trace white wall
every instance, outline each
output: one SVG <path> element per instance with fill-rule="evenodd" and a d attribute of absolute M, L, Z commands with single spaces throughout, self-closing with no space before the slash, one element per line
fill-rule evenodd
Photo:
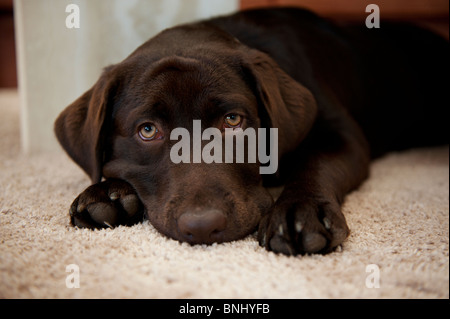
<path fill-rule="evenodd" d="M 121 61 L 138 46 L 163 29 L 181 23 L 233 12 L 238 9 L 238 0 L 54 0 L 14 0 L 18 62 L 19 89 L 21 100 L 21 129 L 23 150 L 28 153 L 43 151 L 51 151 L 60 149 L 53 132 L 53 123 L 59 112 L 95 83 L 103 67 Z M 71 3 L 78 5 L 80 12 L 80 28 L 66 28 L 66 6 Z"/>

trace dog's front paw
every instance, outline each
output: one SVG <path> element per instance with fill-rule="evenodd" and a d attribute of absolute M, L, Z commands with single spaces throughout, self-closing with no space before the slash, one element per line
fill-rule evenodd
<path fill-rule="evenodd" d="M 347 237 L 349 233 L 349 229 L 347 225 L 338 203 L 334 201 L 310 200 L 305 202 L 299 201 L 295 201 L 276 203 L 272 211 L 262 219 L 259 228 L 258 237 L 260 245 L 271 251 L 288 255 L 293 255 L 309 253 L 327 253 L 344 241 Z"/>
<path fill-rule="evenodd" d="M 70 209 L 70 217 L 72 225 L 84 228 L 98 228 L 113 227 L 119 225 L 132 225 L 142 220 L 144 212 L 144 207 L 133 188 L 127 182 L 120 180 L 106 180 L 106 181 L 92 185 L 80 194 L 73 202 Z"/>

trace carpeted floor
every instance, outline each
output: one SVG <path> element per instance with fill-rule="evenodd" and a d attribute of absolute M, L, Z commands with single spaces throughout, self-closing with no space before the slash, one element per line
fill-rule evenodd
<path fill-rule="evenodd" d="M 449 147 L 415 150 L 389 155 L 371 164 L 371 178 L 358 190 L 348 196 L 343 207 L 352 233 L 339 250 L 326 256 L 316 255 L 289 257 L 275 255 L 259 247 L 254 235 L 236 242 L 209 246 L 191 246 L 168 239 L 156 232 L 148 222 L 129 227 L 94 231 L 75 229 L 69 225 L 68 208 L 73 199 L 89 184 L 89 180 L 75 164 L 63 153 L 27 156 L 20 153 L 18 98 L 15 91 L 0 91 L 0 298 L 349 298 L 449 298 Z M 67 288 L 66 279 L 71 279 L 76 272 L 66 272 L 66 266 L 76 264 L 79 270 L 79 288 Z M 378 282 L 379 277 L 379 288 L 369 288 Z"/>

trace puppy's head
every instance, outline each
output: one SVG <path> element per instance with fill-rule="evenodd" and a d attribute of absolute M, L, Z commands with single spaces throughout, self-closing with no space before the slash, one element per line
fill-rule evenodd
<path fill-rule="evenodd" d="M 140 47 L 121 63 L 106 68 L 97 83 L 88 91 L 64 110 L 55 122 L 55 132 L 61 144 L 74 161 L 89 175 L 94 183 L 99 182 L 103 177 L 124 179 L 134 187 L 145 206 L 148 218 L 155 228 L 172 238 L 193 243 L 206 243 L 230 241 L 241 238 L 255 230 L 261 217 L 270 210 L 273 200 L 263 186 L 258 162 L 215 161 L 211 163 L 199 160 L 196 151 L 205 152 L 209 142 L 207 138 L 198 139 L 206 128 L 214 128 L 209 138 L 224 142 L 227 128 L 253 129 L 278 128 L 278 158 L 295 149 L 309 131 L 316 115 L 316 105 L 310 91 L 292 79 L 266 54 L 247 47 L 220 30 L 200 24 L 166 30 Z M 180 128 L 191 140 L 180 149 L 177 145 L 179 140 L 170 134 Z M 180 152 L 187 152 L 182 162 L 172 160 Z M 227 150 L 223 145 L 213 149 L 213 153 Z M 244 139 L 246 148 L 250 149 L 248 140 Z"/>

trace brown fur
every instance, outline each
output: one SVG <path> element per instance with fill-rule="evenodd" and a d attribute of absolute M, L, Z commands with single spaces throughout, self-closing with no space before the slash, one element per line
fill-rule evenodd
<path fill-rule="evenodd" d="M 363 100 L 370 113 L 370 94 L 364 95 L 366 91 L 362 54 L 356 35 L 336 28 L 307 11 L 278 9 L 271 11 L 250 11 L 223 18 L 168 29 L 144 44 L 122 62 L 106 68 L 97 83 L 87 92 L 64 110 L 56 121 L 55 132 L 62 146 L 92 179 L 93 185 L 77 197 L 71 208 L 71 221 L 76 226 L 93 228 L 137 223 L 145 216 L 161 232 L 170 237 L 195 244 L 230 241 L 244 237 L 259 228 L 259 242 L 268 249 L 287 254 L 330 251 L 348 237 L 349 231 L 340 206 L 346 194 L 359 185 L 368 175 L 371 135 L 360 112 Z M 170 148 L 176 142 L 168 139 L 173 128 L 184 127 L 192 132 L 192 120 L 202 120 L 202 129 L 213 127 L 222 128 L 224 117 L 231 112 L 240 112 L 243 116 L 243 128 L 278 128 L 280 169 L 274 176 L 260 176 L 258 163 L 232 164 L 173 164 L 169 158 Z M 148 142 L 139 138 L 139 125 L 146 122 L 156 123 L 162 138 Z M 284 191 L 275 203 L 264 187 L 274 181 L 285 184 Z M 384 89 L 376 89 L 382 95 Z"/>

